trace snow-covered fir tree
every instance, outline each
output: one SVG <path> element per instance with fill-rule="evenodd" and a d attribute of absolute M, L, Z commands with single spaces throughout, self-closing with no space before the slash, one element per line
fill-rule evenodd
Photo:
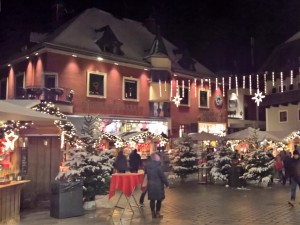
<path fill-rule="evenodd" d="M 267 152 L 262 150 L 258 150 L 256 151 L 251 153 L 251 154 L 248 160 L 246 161 L 244 171 L 245 169 L 245 172 L 242 177 L 243 179 L 248 180 L 256 181 L 257 183 L 261 182 L 265 183 L 269 183 L 271 181 L 272 175 L 273 166 L 274 162 L 274 158 Z"/>
<path fill-rule="evenodd" d="M 189 136 L 184 136 L 182 141 L 180 141 L 178 145 L 170 155 L 170 164 L 171 168 L 175 175 L 181 178 L 181 180 L 184 180 L 188 175 L 198 171 L 199 166 L 198 164 L 199 158 L 198 160 L 197 152 L 192 147 L 192 143 L 191 138 L 187 137 Z"/>
<path fill-rule="evenodd" d="M 210 173 L 213 181 L 228 181 L 228 177 L 229 171 L 231 167 L 232 163 L 232 150 L 228 147 L 224 141 L 219 141 L 219 143 L 216 149 L 212 162 L 209 162 L 213 165 L 212 166 Z"/>
<path fill-rule="evenodd" d="M 86 135 L 85 137 L 81 139 L 84 144 L 80 147 L 74 148 L 66 152 L 68 156 L 66 161 L 63 164 L 69 168 L 69 170 L 59 173 L 56 179 L 64 179 L 68 181 L 82 179 L 83 183 L 83 192 L 85 201 L 95 200 L 95 194 L 107 194 L 109 190 L 109 184 L 111 176 L 113 169 L 113 164 L 114 160 L 113 156 L 109 150 L 104 151 L 100 153 L 98 146 L 99 146 L 99 141 L 93 137 L 92 129 L 93 121 L 86 117 L 83 126 L 82 133 Z"/>

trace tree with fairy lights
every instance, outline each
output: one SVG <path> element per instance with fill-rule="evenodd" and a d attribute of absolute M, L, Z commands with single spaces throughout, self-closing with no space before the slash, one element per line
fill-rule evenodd
<path fill-rule="evenodd" d="M 59 173 L 56 179 L 63 180 L 65 179 L 70 181 L 78 179 L 83 179 L 83 191 L 85 201 L 91 201 L 95 200 L 95 195 L 100 194 L 107 194 L 109 190 L 109 184 L 111 176 L 113 169 L 113 164 L 114 160 L 113 156 L 110 151 L 107 150 L 100 153 L 99 146 L 99 140 L 94 137 L 93 128 L 94 130 L 94 118 L 90 116 L 86 116 L 84 119 L 84 123 L 81 132 L 85 136 L 81 138 L 83 146 L 72 149 L 66 152 L 68 156 L 67 161 L 63 164 L 69 168 L 69 170 Z"/>
<path fill-rule="evenodd" d="M 190 174 L 197 172 L 199 167 L 198 164 L 199 159 L 198 158 L 197 153 L 192 147 L 192 142 L 190 137 L 186 136 L 185 135 L 181 141 L 180 141 L 178 145 L 173 151 L 170 155 L 170 165 L 172 170 L 176 176 L 180 177 L 183 182 L 187 177 Z"/>

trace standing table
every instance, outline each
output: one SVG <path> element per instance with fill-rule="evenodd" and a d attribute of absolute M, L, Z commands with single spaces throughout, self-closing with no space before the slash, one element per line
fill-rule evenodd
<path fill-rule="evenodd" d="M 144 174 L 142 173 L 116 173 L 114 174 L 113 174 L 110 182 L 109 199 L 113 197 L 115 193 L 115 190 L 120 190 L 121 192 L 117 202 L 111 215 L 113 215 L 115 209 L 118 208 L 123 209 L 120 219 L 121 220 L 124 213 L 126 209 L 129 206 L 133 214 L 134 212 L 132 207 L 138 207 L 141 214 L 141 211 L 135 198 L 133 194 L 135 189 L 138 185 L 142 184 L 144 178 Z M 126 199 L 126 203 L 124 208 L 119 205 L 120 200 L 123 195 Z M 131 199 L 133 199 L 135 205 L 132 205 L 130 202 Z"/>

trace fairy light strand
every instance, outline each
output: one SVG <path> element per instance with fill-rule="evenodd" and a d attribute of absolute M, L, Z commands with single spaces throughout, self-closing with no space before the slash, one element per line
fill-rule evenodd
<path fill-rule="evenodd" d="M 276 73 L 272 72 L 272 87 L 276 86 L 275 85 L 275 74 Z"/>
<path fill-rule="evenodd" d="M 236 92 L 237 97 L 238 95 L 238 79 L 236 75 L 235 78 L 235 82 Z"/>
<path fill-rule="evenodd" d="M 267 73 L 264 73 L 264 92 L 266 96 L 267 93 Z"/>
<path fill-rule="evenodd" d="M 222 77 L 222 92 L 224 98 L 225 96 L 225 79 L 226 78 Z"/>
<path fill-rule="evenodd" d="M 249 75 L 249 87 L 250 95 L 252 95 L 252 84 L 251 75 Z"/>
<path fill-rule="evenodd" d="M 291 70 L 290 75 L 290 84 L 293 85 L 293 70 Z"/>
<path fill-rule="evenodd" d="M 159 78 L 159 92 L 161 98 L 162 96 L 161 84 L 161 80 Z"/>
<path fill-rule="evenodd" d="M 280 80 L 281 92 L 283 92 L 283 72 L 280 72 Z"/>
<path fill-rule="evenodd" d="M 229 77 L 229 90 L 231 90 L 231 77 Z"/>
<path fill-rule="evenodd" d="M 247 77 L 243 76 L 243 89 L 245 89 L 245 78 Z"/>
<path fill-rule="evenodd" d="M 257 73 L 256 78 L 256 82 L 257 90 L 259 90 L 259 75 Z"/>
<path fill-rule="evenodd" d="M 183 83 L 185 83 L 183 79 L 182 82 L 182 97 L 184 97 L 185 84 Z"/>
<path fill-rule="evenodd" d="M 188 82 L 188 90 L 190 93 L 191 84 L 189 79 Z"/>
<path fill-rule="evenodd" d="M 202 78 L 200 81 L 201 82 L 200 89 L 203 90 L 204 86 L 203 84 L 204 82 Z"/>
<path fill-rule="evenodd" d="M 211 96 L 211 79 L 209 77 L 209 96 Z"/>
<path fill-rule="evenodd" d="M 197 80 L 198 79 L 194 78 L 194 87 L 195 97 L 197 97 Z"/>

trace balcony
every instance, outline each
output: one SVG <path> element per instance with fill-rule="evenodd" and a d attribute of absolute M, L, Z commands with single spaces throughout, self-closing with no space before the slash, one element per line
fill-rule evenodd
<path fill-rule="evenodd" d="M 74 92 L 72 89 L 66 88 L 50 88 L 34 86 L 28 86 L 24 88 L 18 88 L 16 91 L 16 99 L 37 100 L 44 100 L 53 103 L 59 107 L 61 112 L 66 113 L 73 113 L 73 102 Z"/>
<path fill-rule="evenodd" d="M 292 90 L 284 92 L 276 93 L 271 94 L 266 96 L 263 100 L 261 104 L 261 106 L 269 107 L 274 106 L 272 107 L 277 107 L 280 105 L 286 106 L 289 104 L 298 104 L 300 101 L 300 89 L 295 89 L 297 90 Z"/>

